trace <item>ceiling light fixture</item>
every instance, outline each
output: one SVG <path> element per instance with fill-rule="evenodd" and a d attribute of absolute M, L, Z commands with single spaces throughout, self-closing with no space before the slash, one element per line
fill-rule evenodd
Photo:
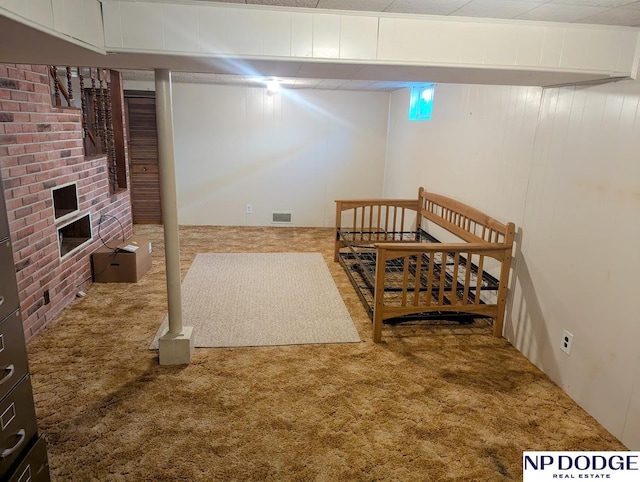
<path fill-rule="evenodd" d="M 272 80 L 267 83 L 267 90 L 268 94 L 272 95 L 277 94 L 280 90 L 280 83 L 276 80 Z"/>

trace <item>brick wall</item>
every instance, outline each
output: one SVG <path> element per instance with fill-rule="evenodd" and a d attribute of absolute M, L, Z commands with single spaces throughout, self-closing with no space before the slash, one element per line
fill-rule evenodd
<path fill-rule="evenodd" d="M 133 234 L 129 191 L 110 194 L 106 156 L 85 158 L 83 152 L 81 113 L 78 108 L 57 108 L 52 106 L 47 68 L 43 66 L 0 64 L 0 165 L 14 254 L 25 336 L 28 340 L 59 314 L 74 298 L 79 290 L 85 289 L 91 281 L 90 254 L 102 244 L 98 236 L 98 225 L 102 215 L 116 216 L 121 223 L 126 237 Z M 70 220 L 55 223 L 51 189 L 70 182 L 77 182 L 80 216 L 91 213 L 93 241 L 75 253 L 61 260 L 59 252 L 57 228 Z M 106 216 L 100 228 L 100 235 L 104 240 L 121 239 L 121 225 Z M 49 291 L 50 303 L 45 303 L 44 291 Z"/>

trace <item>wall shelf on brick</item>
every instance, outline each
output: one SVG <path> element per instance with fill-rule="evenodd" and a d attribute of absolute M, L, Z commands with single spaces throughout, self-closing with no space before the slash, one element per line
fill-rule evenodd
<path fill-rule="evenodd" d="M 65 224 L 59 227 L 57 231 L 59 246 L 60 258 L 64 259 L 82 248 L 93 240 L 91 225 L 91 213 L 87 214 Z"/>

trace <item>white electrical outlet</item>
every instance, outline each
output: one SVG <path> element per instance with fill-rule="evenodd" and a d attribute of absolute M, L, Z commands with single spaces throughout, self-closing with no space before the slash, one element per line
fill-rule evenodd
<path fill-rule="evenodd" d="M 247 204 L 246 207 L 246 213 L 248 214 L 252 214 L 253 212 L 253 208 L 252 204 Z"/>
<path fill-rule="evenodd" d="M 572 345 L 573 341 L 573 334 L 564 329 L 562 337 L 561 346 L 562 351 L 569 355 L 571 354 Z"/>

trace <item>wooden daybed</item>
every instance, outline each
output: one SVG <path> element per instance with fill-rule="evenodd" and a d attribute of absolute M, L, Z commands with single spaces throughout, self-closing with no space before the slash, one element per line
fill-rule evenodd
<path fill-rule="evenodd" d="M 336 200 L 336 225 L 335 260 L 341 263 L 359 295 L 373 322 L 373 341 L 381 341 L 383 323 L 413 320 L 444 320 L 455 323 L 471 323 L 477 318 L 493 318 L 493 336 L 502 336 L 515 228 L 513 223 L 503 224 L 473 208 L 450 198 L 426 192 L 420 187 L 417 200 L 388 199 Z M 434 236 L 452 238 L 463 242 L 442 243 Z"/>

